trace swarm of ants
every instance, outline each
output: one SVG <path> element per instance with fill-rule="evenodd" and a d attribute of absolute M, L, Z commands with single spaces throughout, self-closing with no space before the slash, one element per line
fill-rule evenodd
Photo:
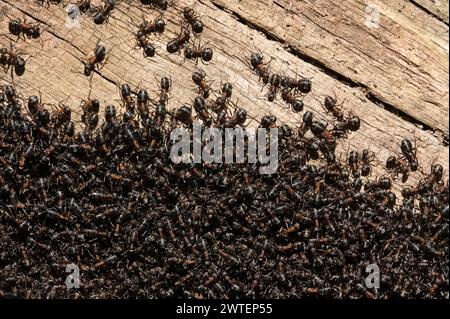
<path fill-rule="evenodd" d="M 414 143 L 405 138 L 399 147 L 401 153 L 389 158 L 385 168 L 392 174 L 377 178 L 371 177 L 374 155 L 368 150 L 351 150 L 345 161 L 338 161 L 336 145 L 359 127 L 359 119 L 342 117 L 332 128 L 306 110 L 298 128 L 279 123 L 276 117 L 267 115 L 259 120 L 250 118 L 245 109 L 232 102 L 233 84 L 225 82 L 215 91 L 204 72 L 197 70 L 191 77 L 199 95 L 192 101 L 168 111 L 172 81 L 168 76 L 158 80 L 157 94 L 125 84 L 120 85 L 120 98 L 124 111 L 121 115 L 119 105 L 109 104 L 102 108 L 98 99 L 89 97 L 78 105 L 47 105 L 36 95 L 22 97 L 13 86 L 5 85 L 0 90 L 0 270 L 0 297 L 5 298 L 123 298 L 183 297 L 188 298 L 284 298 L 322 297 L 333 298 L 448 298 L 448 181 L 444 180 L 444 168 L 435 162 L 418 184 L 404 187 L 401 200 L 392 189 L 393 178 L 420 168 Z M 180 126 L 191 128 L 196 117 L 206 126 L 221 128 L 246 126 L 253 119 L 263 128 L 279 127 L 279 169 L 275 175 L 259 175 L 257 164 L 173 164 L 169 158 L 171 129 Z M 364 286 L 365 267 L 375 262 L 381 269 L 381 288 L 375 291 Z M 81 289 L 67 289 L 65 267 L 71 263 L 78 265 L 82 274 Z M 82 113 L 79 123 L 72 114 L 74 107 Z M 326 108 L 333 112 L 334 103 L 327 97 Z"/>
<path fill-rule="evenodd" d="M 298 127 L 289 127 L 270 114 L 256 120 L 233 100 L 233 83 L 225 82 L 215 89 L 206 72 L 199 69 L 192 72 L 192 85 L 197 97 L 176 107 L 168 108 L 173 83 L 170 77 L 159 78 L 156 92 L 124 83 L 119 87 L 120 105 L 110 102 L 103 106 L 99 100 L 90 96 L 75 105 L 60 102 L 57 106 L 44 103 L 40 95 L 22 96 L 12 85 L 2 85 L 0 90 L 0 298 L 7 298 L 348 298 L 449 298 L 448 257 L 449 187 L 442 164 L 434 163 L 430 167 L 422 168 L 417 158 L 418 147 L 412 139 L 404 138 L 385 164 L 386 175 L 374 178 L 375 154 L 368 149 L 350 151 L 342 161 L 336 147 L 361 127 L 360 117 L 345 113 L 335 97 L 325 96 L 322 103 L 325 112 L 333 117 L 332 123 L 318 118 L 303 105 L 303 97 L 311 92 L 313 82 L 306 78 L 293 78 L 272 72 L 259 51 L 250 55 L 249 66 L 267 88 L 266 99 L 274 102 L 279 96 L 293 112 L 304 112 Z M 259 175 L 259 164 L 173 163 L 170 159 L 172 129 L 181 126 L 191 130 L 195 119 L 202 121 L 202 129 L 245 127 L 254 120 L 263 129 L 279 128 L 279 168 L 275 175 Z M 213 49 L 192 40 L 202 34 L 205 25 L 192 6 L 182 9 L 182 22 L 180 34 L 168 42 L 166 48 L 169 53 L 184 51 L 184 59 L 209 63 L 213 58 Z M 145 57 L 154 57 L 156 49 L 148 37 L 165 31 L 165 21 L 160 17 L 140 24 L 136 33 L 136 46 L 142 49 Z M 116 0 L 105 0 L 101 7 L 92 7 L 90 0 L 79 0 L 78 5 L 82 14 L 91 14 L 96 24 L 106 23 L 116 7 Z M 0 63 L 6 72 L 23 73 L 26 61 L 12 45 L 0 49 Z M 20 39 L 38 39 L 43 31 L 39 25 L 13 18 L 9 24 L 9 32 Z M 107 49 L 99 42 L 84 63 L 84 76 L 92 76 L 107 59 Z M 375 291 L 363 285 L 368 264 L 377 264 L 381 272 L 381 287 Z M 81 289 L 68 289 L 65 285 L 67 264 L 78 265 L 81 275 Z M 415 185 L 404 186 L 399 197 L 393 189 L 394 180 L 407 184 L 410 173 L 418 171 L 424 175 Z M 141 0 L 142 4 L 163 10 L 169 5 L 166 0 Z M 60 0 L 35 0 L 42 5 L 59 4 Z"/>

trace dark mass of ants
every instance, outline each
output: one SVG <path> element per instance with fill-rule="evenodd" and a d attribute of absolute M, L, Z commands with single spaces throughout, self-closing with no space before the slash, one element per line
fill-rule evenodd
<path fill-rule="evenodd" d="M 332 96 L 324 97 L 323 107 L 335 120 L 329 123 L 316 118 L 311 111 L 305 111 L 298 128 L 282 124 L 271 114 L 255 120 L 233 101 L 233 85 L 229 81 L 214 89 L 205 72 L 197 69 L 191 76 L 199 95 L 191 102 L 169 110 L 168 105 L 172 84 L 170 77 L 161 77 L 154 97 L 145 88 L 134 90 L 126 83 L 118 89 L 123 110 L 112 103 L 101 108 L 99 99 L 88 97 L 77 106 L 45 104 L 36 94 L 25 98 L 11 85 L 0 86 L 0 279 L 0 298 L 291 298 L 314 297 L 343 298 L 449 298 L 448 259 L 449 187 L 442 165 L 435 163 L 423 169 L 417 160 L 415 143 L 405 137 L 399 146 L 400 152 L 388 158 L 385 167 L 387 174 L 378 178 L 371 177 L 375 156 L 369 149 L 349 151 L 344 162 L 338 159 L 336 145 L 361 127 L 359 116 L 345 115 Z M 181 126 L 191 129 L 195 119 L 201 120 L 203 127 L 229 128 L 247 126 L 253 119 L 262 128 L 279 128 L 279 169 L 274 175 L 259 175 L 259 164 L 173 164 L 170 159 L 170 134 L 173 128 Z M 250 67 L 268 88 L 267 99 L 274 102 L 278 94 L 294 112 L 303 112 L 302 97 L 312 90 L 310 79 L 296 79 L 272 73 L 259 52 L 248 57 Z M 183 11 L 183 24 L 180 35 L 167 44 L 167 51 L 174 53 L 185 47 L 184 58 L 209 62 L 212 57 L 212 49 L 188 46 L 191 29 L 194 34 L 203 32 L 203 24 L 191 7 Z M 136 35 L 138 44 L 149 58 L 155 54 L 155 48 L 148 40 L 148 36 L 165 31 L 164 19 L 141 23 Z M 84 75 L 89 76 L 107 59 L 106 47 L 97 43 L 93 55 L 84 62 Z M 381 270 L 381 287 L 377 290 L 367 288 L 364 283 L 366 265 L 376 263 Z M 72 263 L 79 265 L 82 276 L 80 289 L 68 289 L 64 284 L 67 274 L 64 267 Z M 11 34 L 33 38 L 39 37 L 39 28 L 18 20 L 10 23 Z M 20 69 L 25 63 L 19 53 L 10 48 L 0 50 L 2 66 Z M 423 177 L 414 185 L 403 187 L 400 199 L 392 189 L 394 180 L 408 181 L 409 172 L 422 171 Z M 106 21 L 116 2 L 109 0 L 95 15 L 98 21 Z M 141 1 L 162 8 L 167 1 Z M 79 109 L 81 121 L 71 113 Z"/>

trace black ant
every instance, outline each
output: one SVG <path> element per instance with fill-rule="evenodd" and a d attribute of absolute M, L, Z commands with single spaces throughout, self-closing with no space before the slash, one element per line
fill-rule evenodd
<path fill-rule="evenodd" d="M 270 84 L 269 91 L 267 95 L 268 101 L 273 102 L 276 98 L 277 93 L 281 86 L 281 78 L 280 76 L 276 74 L 272 74 L 270 77 L 269 84 Z"/>
<path fill-rule="evenodd" d="M 360 156 L 359 152 L 355 151 L 350 151 L 347 157 L 347 162 L 354 177 L 358 177 L 359 175 L 359 166 Z"/>
<path fill-rule="evenodd" d="M 281 97 L 283 101 L 289 105 L 294 112 L 302 112 L 304 107 L 304 104 L 302 100 L 298 99 L 298 98 L 290 89 L 286 88 L 285 87 L 282 91 Z"/>
<path fill-rule="evenodd" d="M 209 97 L 210 91 L 210 85 L 207 84 L 206 77 L 206 73 L 203 71 L 195 71 L 192 76 L 192 79 L 199 89 L 199 92 L 205 99 Z"/>
<path fill-rule="evenodd" d="M 190 106 L 184 105 L 175 110 L 173 117 L 176 121 L 179 121 L 188 126 L 192 125 L 193 121 L 192 116 L 192 109 Z"/>
<path fill-rule="evenodd" d="M 128 111 L 134 112 L 134 102 L 131 95 L 132 94 L 131 89 L 129 85 L 125 83 L 126 84 L 122 84 L 120 88 L 120 92 L 122 100 L 126 107 L 127 111 Z"/>
<path fill-rule="evenodd" d="M 155 54 L 156 49 L 155 48 L 153 44 L 149 42 L 145 35 L 142 34 L 137 36 L 137 43 L 136 47 L 144 49 L 143 50 L 143 56 L 146 57 L 153 57 Z"/>
<path fill-rule="evenodd" d="M 206 103 L 205 99 L 201 96 L 197 96 L 194 100 L 193 106 L 199 118 L 208 126 L 211 124 L 211 118 L 206 108 Z"/>
<path fill-rule="evenodd" d="M 9 29 L 10 33 L 18 37 L 19 39 L 22 35 L 24 40 L 26 36 L 29 39 L 35 39 L 39 38 L 41 40 L 41 44 L 42 44 L 42 40 L 40 37 L 42 33 L 40 27 L 38 26 L 40 25 L 27 23 L 25 18 L 22 22 L 20 19 L 14 19 L 9 21 Z"/>
<path fill-rule="evenodd" d="M 247 112 L 246 110 L 241 108 L 237 108 L 235 112 L 231 118 L 225 119 L 223 126 L 227 128 L 231 128 L 237 126 L 242 126 L 245 122 L 247 118 Z"/>
<path fill-rule="evenodd" d="M 185 7 L 183 10 L 183 17 L 186 22 L 192 27 L 192 31 L 195 33 L 202 33 L 204 27 L 202 21 L 199 20 L 195 11 L 192 7 Z"/>
<path fill-rule="evenodd" d="M 80 12 L 85 13 L 86 13 L 92 10 L 91 5 L 91 0 L 78 0 L 80 1 L 76 4 Z"/>
<path fill-rule="evenodd" d="M 116 4 L 115 0 L 106 0 L 106 2 L 103 8 L 99 10 L 95 16 L 94 17 L 94 23 L 97 24 L 102 24 L 109 19 L 109 17 Z"/>
<path fill-rule="evenodd" d="M 23 75 L 25 71 L 25 65 L 27 60 L 20 56 L 23 52 L 19 51 L 15 51 L 11 42 L 9 48 L 4 47 L 0 49 L 0 65 L 2 65 L 6 74 L 11 67 L 11 75 L 13 79 L 14 73 L 19 76 Z"/>
<path fill-rule="evenodd" d="M 332 131 L 334 136 L 339 137 L 346 137 L 348 132 L 350 131 L 354 132 L 360 129 L 360 119 L 358 116 L 352 115 L 352 116 L 337 122 L 334 127 Z"/>
<path fill-rule="evenodd" d="M 362 165 L 361 170 L 361 175 L 363 176 L 367 176 L 371 173 L 372 169 L 372 165 L 370 164 L 374 161 L 375 157 L 375 154 L 367 149 L 364 149 L 362 153 L 361 160 Z"/>
<path fill-rule="evenodd" d="M 402 182 L 404 183 L 406 182 L 408 178 L 409 168 L 408 162 L 404 159 L 400 158 L 398 158 L 395 156 L 391 156 L 387 159 L 386 164 L 386 168 L 389 173 L 393 173 L 397 177 L 400 173 L 402 176 Z"/>
<path fill-rule="evenodd" d="M 340 122 L 344 121 L 344 115 L 341 109 L 337 108 L 336 103 L 336 99 L 330 96 L 326 96 L 324 100 L 324 107 L 326 111 L 327 112 L 331 113 L 336 119 L 336 120 Z"/>
<path fill-rule="evenodd" d="M 171 83 L 172 85 L 171 79 L 167 77 L 162 77 L 160 81 L 160 85 L 159 102 L 164 104 L 164 106 L 167 102 L 169 97 L 168 96 L 169 92 L 171 88 Z"/>
<path fill-rule="evenodd" d="M 304 137 L 304 136 L 312 125 L 313 120 L 314 116 L 312 112 L 311 111 L 307 111 L 303 114 L 302 123 L 299 129 L 299 135 L 300 137 Z"/>
<path fill-rule="evenodd" d="M 414 147 L 410 140 L 406 138 L 402 140 L 401 145 L 401 150 L 405 158 L 406 158 L 410 165 L 411 171 L 417 171 L 419 166 L 416 154 L 417 150 L 415 144 Z"/>
<path fill-rule="evenodd" d="M 98 64 L 102 63 L 105 59 L 106 55 L 106 48 L 102 45 L 100 45 L 98 41 L 94 50 L 94 55 L 89 57 L 87 61 L 83 62 L 84 65 L 84 69 L 83 74 L 86 76 L 90 76 L 93 74 L 91 73 L 95 71 L 96 65 L 99 70 Z"/>
<path fill-rule="evenodd" d="M 218 96 L 213 106 L 213 111 L 217 113 L 224 111 L 225 108 L 227 103 L 231 97 L 233 88 L 232 84 L 228 82 L 227 82 L 223 84 L 221 94 L 222 95 Z"/>
<path fill-rule="evenodd" d="M 213 56 L 213 52 L 212 48 L 204 46 L 202 48 L 199 43 L 197 47 L 195 44 L 191 47 L 187 47 L 184 52 L 184 55 L 186 59 L 195 60 L 195 63 L 197 66 L 198 62 L 199 57 L 203 63 L 211 61 Z"/>
<path fill-rule="evenodd" d="M 160 18 L 157 18 L 150 22 L 144 20 L 139 27 L 138 34 L 138 36 L 143 35 L 147 36 L 148 35 L 152 33 L 163 33 L 165 29 L 165 23 L 164 19 Z"/>
<path fill-rule="evenodd" d="M 286 88 L 293 89 L 298 92 L 305 94 L 309 93 L 310 92 L 312 88 L 312 84 L 310 80 L 305 78 L 303 78 L 299 80 L 293 78 L 287 77 L 282 77 L 281 84 L 282 86 Z"/>
<path fill-rule="evenodd" d="M 258 52 L 251 53 L 250 58 L 250 64 L 252 68 L 258 74 L 260 81 L 261 79 L 264 85 L 265 85 L 269 83 L 270 78 L 270 74 L 268 66 L 268 64 L 264 63 L 263 62 L 263 56 L 262 54 Z"/>
<path fill-rule="evenodd" d="M 190 38 L 190 30 L 183 26 L 180 33 L 177 37 L 173 39 L 168 42 L 166 48 L 169 53 L 175 53 L 179 51 L 181 47 L 182 47 L 189 42 Z"/>
<path fill-rule="evenodd" d="M 140 115 L 142 119 L 144 119 L 148 118 L 148 103 L 150 99 L 148 93 L 145 89 L 142 89 L 138 91 L 137 98 L 137 104 L 139 112 Z"/>

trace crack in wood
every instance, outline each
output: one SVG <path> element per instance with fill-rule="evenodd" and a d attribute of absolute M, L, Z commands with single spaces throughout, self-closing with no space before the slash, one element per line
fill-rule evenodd
<path fill-rule="evenodd" d="M 408 122 L 414 125 L 423 131 L 427 131 L 435 133 L 439 136 L 443 146 L 448 146 L 449 137 L 446 133 L 434 128 L 422 121 L 408 114 L 397 107 L 379 98 L 375 94 L 369 87 L 350 78 L 328 67 L 320 61 L 303 53 L 291 45 L 268 30 L 257 25 L 246 19 L 235 11 L 229 10 L 214 2 L 211 2 L 215 7 L 234 16 L 237 20 L 239 22 L 262 33 L 269 40 L 278 42 L 289 52 L 301 60 L 318 68 L 327 75 L 339 81 L 349 87 L 359 89 L 366 93 L 366 98 L 376 105 L 381 106 L 387 111 Z M 280 3 L 275 4 L 282 7 Z"/>
<path fill-rule="evenodd" d="M 448 26 L 449 26 L 449 22 L 444 19 L 438 15 L 431 11 L 431 10 L 420 4 L 414 0 L 409 0 L 410 4 L 411 3 L 428 14 L 434 18 L 447 25 Z"/>
<path fill-rule="evenodd" d="M 51 27 L 51 25 L 50 25 L 41 19 L 26 11 L 25 11 L 11 3 L 7 0 L 0 0 L 3 2 L 11 6 L 25 15 L 40 23 L 41 23 L 49 27 Z M 72 42 L 59 35 L 55 32 L 50 29 L 45 30 L 56 38 L 66 43 L 67 43 L 85 56 L 87 55 L 82 49 L 77 46 Z M 103 74 L 98 70 L 93 71 L 103 79 L 117 86 L 118 86 L 117 82 L 109 78 Z M 82 63 L 84 64 L 85 62 L 72 54 L 71 55 L 73 56 L 77 59 Z"/>

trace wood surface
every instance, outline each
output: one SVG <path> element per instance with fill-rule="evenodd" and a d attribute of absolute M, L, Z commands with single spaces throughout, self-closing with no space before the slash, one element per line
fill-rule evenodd
<path fill-rule="evenodd" d="M 80 28 L 69 28 L 65 25 L 67 14 L 62 5 L 41 6 L 29 1 L 0 0 L 0 31 L 7 35 L 9 18 L 16 17 L 50 27 L 43 35 L 43 47 L 38 40 L 19 40 L 14 47 L 30 55 L 25 73 L 22 77 L 1 73 L 0 85 L 12 82 L 24 97 L 41 92 L 43 102 L 56 105 L 65 100 L 77 114 L 81 113 L 79 103 L 89 95 L 105 104 L 114 104 L 123 112 L 119 95 L 119 84 L 129 83 L 135 91 L 144 87 L 156 98 L 159 77 L 169 75 L 174 83 L 168 107 L 176 107 L 184 103 L 190 103 L 197 94 L 191 76 L 196 67 L 204 70 L 214 89 L 219 89 L 222 82 L 229 81 L 234 85 L 233 100 L 258 120 L 264 115 L 275 115 L 280 123 L 299 125 L 303 113 L 294 113 L 279 99 L 274 103 L 268 102 L 258 78 L 247 65 L 251 51 L 261 50 L 272 71 L 291 76 L 311 78 L 313 85 L 312 93 L 305 97 L 305 110 L 311 110 L 319 118 L 331 120 L 325 113 L 321 103 L 325 95 L 336 96 L 344 111 L 358 115 L 362 121 L 361 129 L 340 144 L 338 151 L 343 161 L 348 150 L 368 148 L 376 154 L 377 164 L 372 175 L 379 176 L 385 174 L 384 163 L 389 155 L 400 152 L 399 142 L 406 137 L 417 141 L 418 157 L 424 171 L 429 172 L 431 163 L 437 159 L 445 168 L 448 177 L 448 144 L 443 136 L 448 134 L 448 25 L 411 2 L 405 1 L 370 1 L 382 10 L 380 28 L 367 28 L 364 23 L 366 2 L 361 0 L 343 1 L 321 1 L 247 0 L 235 1 L 207 0 L 195 1 L 195 8 L 206 26 L 200 41 L 214 48 L 213 62 L 207 65 L 184 60 L 180 54 L 167 54 L 166 43 L 180 31 L 181 9 L 194 2 L 181 0 L 162 13 L 167 22 L 166 31 L 162 36 L 151 38 L 158 51 L 154 58 L 144 58 L 141 50 L 135 48 L 135 33 L 144 16 L 148 21 L 159 16 L 159 12 L 143 5 L 138 1 L 121 1 L 106 25 L 94 25 L 91 16 L 82 15 Z M 84 59 L 92 53 L 98 40 L 109 52 L 107 63 L 90 81 L 82 73 Z M 423 177 L 419 172 L 412 174 L 407 184 L 413 184 Z M 9 40 L 3 36 L 0 40 L 1 47 L 9 46 Z"/>

